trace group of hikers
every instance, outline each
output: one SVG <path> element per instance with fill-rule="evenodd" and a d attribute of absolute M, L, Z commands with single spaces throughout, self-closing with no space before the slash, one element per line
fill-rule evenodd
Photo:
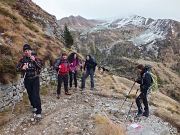
<path fill-rule="evenodd" d="M 61 85 L 63 81 L 64 83 L 64 87 L 66 96 L 67 95 L 71 95 L 71 93 L 67 90 L 71 89 L 72 89 L 73 81 L 74 79 L 75 90 L 77 90 L 77 72 L 78 66 L 81 67 L 83 66 L 80 61 L 78 57 L 77 53 L 74 52 L 67 56 L 67 53 L 63 52 L 61 58 L 58 59 L 54 66 L 55 70 L 56 69 L 58 75 L 58 79 L 57 96 L 58 100 L 60 97 L 61 89 Z M 94 74 L 95 68 L 97 64 L 92 58 L 91 55 L 87 55 L 86 58 L 86 60 L 84 66 L 84 72 L 82 77 L 82 81 L 80 89 L 83 90 L 85 87 L 85 82 L 86 78 L 90 75 L 91 79 L 91 88 L 89 89 L 93 90 L 94 86 Z M 70 83 L 69 81 L 70 88 L 68 89 L 68 76 L 70 76 Z"/>
<path fill-rule="evenodd" d="M 77 80 L 77 71 L 78 67 L 83 67 L 83 75 L 81 79 L 82 80 L 80 88 L 82 91 L 85 87 L 85 82 L 86 78 L 90 75 L 91 86 L 90 90 L 94 90 L 94 74 L 95 68 L 97 64 L 93 58 L 89 55 L 86 56 L 86 60 L 84 66 L 83 65 L 78 57 L 77 53 L 74 52 L 67 56 L 67 53 L 63 52 L 61 58 L 58 59 L 55 64 L 54 67 L 56 69 L 58 76 L 57 96 L 58 100 L 60 98 L 61 90 L 61 86 L 62 82 L 64 82 L 64 86 L 65 94 L 68 95 L 72 95 L 69 91 L 70 88 L 71 90 L 73 85 L 73 79 L 74 81 L 75 89 L 76 91 L 78 87 Z M 30 103 L 32 107 L 32 112 L 36 114 L 36 119 L 39 120 L 42 118 L 41 111 L 42 113 L 40 94 L 39 95 L 40 89 L 40 78 L 39 78 L 41 67 L 42 69 L 42 64 L 37 55 L 32 55 L 32 49 L 30 45 L 26 44 L 23 47 L 24 55 L 20 59 L 16 68 L 16 71 L 22 73 L 22 78 L 24 78 L 24 84 L 27 91 Z M 136 67 L 136 68 L 139 73 L 140 73 L 141 77 L 134 80 L 136 82 L 140 84 L 140 89 L 141 93 L 140 94 L 136 99 L 136 103 L 138 108 L 138 112 L 137 117 L 144 116 L 148 117 L 149 115 L 149 108 L 147 98 L 148 93 L 148 89 L 151 85 L 151 78 L 150 74 L 147 73 L 148 69 L 146 68 L 141 64 Z M 145 107 L 144 110 L 141 105 L 141 100 L 142 100 Z M 69 82 L 69 89 L 68 88 L 68 80 Z M 68 76 L 70 76 L 70 79 L 68 79 Z"/>

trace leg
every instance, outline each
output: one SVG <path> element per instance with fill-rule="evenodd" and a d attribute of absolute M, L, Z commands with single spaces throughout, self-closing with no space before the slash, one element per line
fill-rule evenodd
<path fill-rule="evenodd" d="M 69 70 L 70 80 L 70 87 L 72 87 L 72 80 L 73 82 L 72 74 L 74 74 L 70 71 Z"/>
<path fill-rule="evenodd" d="M 65 92 L 68 92 L 68 74 L 67 74 L 63 76 L 64 86 Z"/>
<path fill-rule="evenodd" d="M 33 103 L 33 99 L 32 86 L 30 80 L 26 79 L 25 78 L 24 83 L 25 87 L 27 91 L 29 100 L 32 107 L 35 108 L 34 104 Z"/>
<path fill-rule="evenodd" d="M 77 71 L 75 71 L 74 76 L 75 88 L 77 88 Z"/>
<path fill-rule="evenodd" d="M 85 88 L 85 81 L 88 76 L 89 76 L 89 72 L 91 71 L 85 71 L 87 72 L 83 75 L 82 80 L 81 88 Z"/>
<path fill-rule="evenodd" d="M 147 94 L 144 93 L 143 103 L 145 108 L 144 109 L 145 113 L 144 111 L 143 115 L 144 116 L 148 117 L 149 115 L 149 107 L 147 98 Z"/>
<path fill-rule="evenodd" d="M 137 115 L 141 116 L 143 112 L 143 111 L 141 103 L 142 97 L 142 93 L 140 93 L 140 94 L 136 99 L 136 104 L 138 108 L 138 114 Z"/>
<path fill-rule="evenodd" d="M 61 89 L 62 79 L 62 75 L 58 75 L 58 81 L 57 94 L 60 94 L 61 93 Z"/>
<path fill-rule="evenodd" d="M 90 73 L 91 83 L 91 89 L 95 88 L 94 87 L 94 70 L 92 69 L 90 69 Z"/>
<path fill-rule="evenodd" d="M 35 77 L 37 78 L 32 79 L 33 83 L 33 90 L 32 88 L 33 94 L 33 100 L 35 107 L 36 108 L 37 108 L 36 114 L 41 114 L 42 109 L 41 106 L 41 101 L 39 91 L 40 93 L 40 86 L 39 77 Z"/>

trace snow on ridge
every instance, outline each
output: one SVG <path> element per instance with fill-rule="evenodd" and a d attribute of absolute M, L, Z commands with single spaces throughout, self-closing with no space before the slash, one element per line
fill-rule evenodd
<path fill-rule="evenodd" d="M 147 30 L 137 36 L 132 37 L 130 40 L 131 41 L 137 46 L 139 45 L 143 45 L 151 42 L 155 40 L 156 39 L 161 39 L 161 40 L 165 39 L 170 29 L 172 32 L 173 23 L 171 23 L 171 20 L 167 19 L 157 19 L 159 20 L 155 20 L 148 25 L 146 26 Z"/>

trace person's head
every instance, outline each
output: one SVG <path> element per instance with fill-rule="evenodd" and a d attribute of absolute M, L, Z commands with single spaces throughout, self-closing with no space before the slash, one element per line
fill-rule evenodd
<path fill-rule="evenodd" d="M 86 57 L 86 60 L 90 60 L 91 58 L 90 54 L 89 56 L 88 54 Z"/>
<path fill-rule="evenodd" d="M 62 54 L 62 59 L 67 59 L 67 54 L 68 53 L 64 52 Z"/>
<path fill-rule="evenodd" d="M 71 64 L 74 60 L 75 58 L 78 62 L 78 57 L 77 53 L 74 52 L 72 53 L 68 56 L 68 60 Z"/>
<path fill-rule="evenodd" d="M 137 71 L 140 73 L 142 73 L 144 69 L 144 65 L 140 64 L 136 66 Z"/>
<path fill-rule="evenodd" d="M 32 49 L 30 45 L 26 44 L 23 46 L 23 48 L 24 54 L 28 57 L 30 57 L 32 52 Z"/>

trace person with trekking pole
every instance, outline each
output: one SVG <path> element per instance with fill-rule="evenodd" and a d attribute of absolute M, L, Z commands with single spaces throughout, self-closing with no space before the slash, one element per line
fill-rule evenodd
<path fill-rule="evenodd" d="M 149 107 L 147 98 L 148 94 L 148 90 L 151 85 L 152 81 L 152 80 L 151 76 L 149 72 L 146 72 L 150 69 L 149 68 L 148 66 L 145 66 L 141 64 L 138 64 L 136 68 L 137 70 L 140 74 L 140 78 L 135 79 L 135 83 L 136 82 L 140 84 L 140 92 L 141 92 L 137 98 L 136 99 L 136 104 L 138 108 L 138 112 L 136 116 L 137 117 L 141 117 L 142 115 L 146 117 L 150 116 L 149 115 Z M 144 105 L 144 112 L 141 104 L 141 99 Z"/>
<path fill-rule="evenodd" d="M 57 99 L 61 98 L 60 97 L 61 91 L 61 85 L 63 81 L 64 83 L 65 96 L 66 95 L 71 95 L 71 94 L 68 90 L 68 76 L 69 70 L 72 71 L 70 67 L 69 61 L 67 59 L 67 53 L 63 52 L 61 58 L 58 59 L 55 64 L 54 67 L 58 73 L 58 79 L 57 94 Z"/>
<path fill-rule="evenodd" d="M 27 44 L 26 43 L 23 47 L 23 50 L 25 55 L 21 58 L 20 59 L 16 68 L 16 71 L 22 73 L 22 77 L 24 77 L 24 84 L 27 91 L 30 103 L 32 107 L 32 112 L 35 113 L 36 113 L 36 120 L 41 120 L 42 116 L 41 114 L 42 110 L 41 105 L 41 101 L 39 91 L 40 93 L 40 81 L 39 77 L 40 71 L 42 67 L 42 64 L 38 58 L 38 57 L 33 55 L 31 46 Z"/>
<path fill-rule="evenodd" d="M 94 88 L 94 74 L 95 68 L 97 64 L 95 61 L 93 61 L 91 56 L 89 54 L 88 56 L 87 54 L 86 59 L 84 67 L 84 73 L 82 79 L 82 81 L 80 89 L 83 90 L 85 87 L 85 82 L 86 78 L 90 75 L 91 79 L 91 86 L 90 90 L 93 90 Z"/>
<path fill-rule="evenodd" d="M 70 79 L 70 91 L 72 88 L 72 83 L 74 79 L 75 89 L 76 91 L 77 89 L 77 66 L 82 66 L 82 65 L 79 60 L 77 53 L 74 52 L 72 53 L 68 56 L 68 60 L 70 64 L 70 67 L 72 71 L 69 71 Z"/>

